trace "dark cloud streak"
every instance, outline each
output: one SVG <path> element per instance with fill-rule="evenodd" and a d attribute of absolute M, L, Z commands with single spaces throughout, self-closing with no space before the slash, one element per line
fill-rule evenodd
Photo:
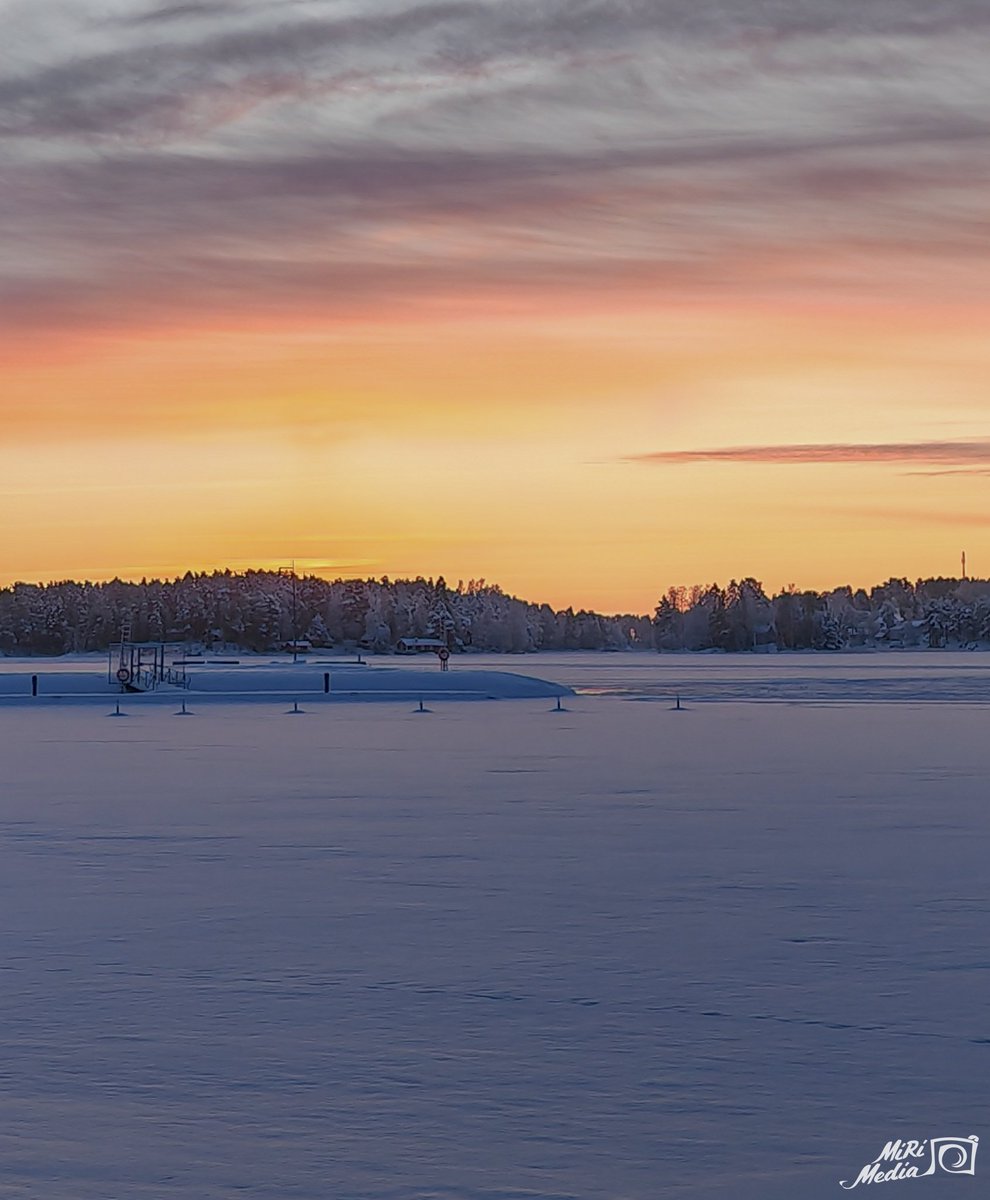
<path fill-rule="evenodd" d="M 338 58 L 361 47 L 393 42 L 433 29 L 439 23 L 472 15 L 473 5 L 451 0 L 415 6 L 401 12 L 288 22 L 272 27 L 217 34 L 194 41 L 175 41 L 138 45 L 86 57 L 0 80 L 0 136 L 114 135 L 187 109 L 197 96 L 223 89 L 234 97 L 258 93 L 305 96 L 313 87 L 306 74 L 307 68 L 332 67 L 332 62 L 323 62 L 329 52 L 338 51 Z M 337 71 L 346 79 L 353 73 Z"/>
<path fill-rule="evenodd" d="M 692 450 L 664 451 L 632 456 L 626 462 L 659 465 L 679 465 L 703 463 L 726 463 L 772 465 L 835 465 L 884 464 L 891 465 L 924 464 L 979 468 L 979 464 L 990 463 L 990 438 L 955 441 L 907 442 L 899 443 L 834 443 L 746 446 Z"/>
<path fill-rule="evenodd" d="M 152 9 L 125 17 L 120 23 L 124 25 L 146 25 L 163 24 L 174 21 L 229 16 L 238 11 L 242 11 L 244 6 L 229 2 L 203 0 L 203 2 L 181 3 Z"/>

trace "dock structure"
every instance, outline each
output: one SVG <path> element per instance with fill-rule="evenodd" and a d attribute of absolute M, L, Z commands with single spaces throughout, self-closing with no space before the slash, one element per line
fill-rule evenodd
<path fill-rule="evenodd" d="M 117 643 L 111 645 L 108 655 L 108 682 L 117 682 L 123 692 L 146 692 L 153 691 L 163 684 L 184 688 L 190 686 L 184 665 L 167 664 L 168 644 L 163 642 L 137 642 L 130 639 L 130 629 L 125 626 Z"/>

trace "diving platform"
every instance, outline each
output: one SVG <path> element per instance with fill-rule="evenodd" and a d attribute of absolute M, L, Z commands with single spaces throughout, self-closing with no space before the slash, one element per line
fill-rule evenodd
<path fill-rule="evenodd" d="M 120 641 L 111 646 L 108 653 L 108 683 L 117 682 L 122 692 L 137 693 L 155 691 L 163 684 L 188 690 L 189 682 L 184 665 L 167 664 L 169 645 L 163 642 L 136 642 L 122 636 Z M 173 655 L 178 652 L 178 648 L 173 648 Z"/>

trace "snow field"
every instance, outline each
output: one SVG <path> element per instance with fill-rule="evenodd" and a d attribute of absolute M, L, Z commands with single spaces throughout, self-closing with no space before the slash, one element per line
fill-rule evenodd
<path fill-rule="evenodd" d="M 187 721 L 155 707 L 112 721 L 93 708 L 0 709 L 4 756 L 0 825 L 0 897 L 5 915 L 0 1016 L 6 1036 L 0 1095 L 0 1196 L 72 1200 L 185 1196 L 379 1200 L 654 1200 L 661 1197 L 829 1197 L 891 1138 L 983 1133 L 990 1027 L 987 1008 L 988 850 L 986 706 L 967 703 L 690 703 L 687 713 L 611 696 L 577 696 L 558 714 L 545 699 L 502 704 L 447 702 L 422 715 L 409 703 L 325 707 L 297 719 L 259 706 L 212 704 Z M 928 1200 L 971 1194 L 972 1179 L 907 1182 Z M 581 669 L 562 661 L 541 671 L 572 683 Z"/>

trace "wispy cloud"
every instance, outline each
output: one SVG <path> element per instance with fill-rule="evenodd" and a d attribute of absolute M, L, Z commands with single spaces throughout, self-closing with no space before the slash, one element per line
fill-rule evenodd
<path fill-rule="evenodd" d="M 111 12 L 96 0 L 10 0 L 0 78 L 0 325 L 51 325 L 117 319 L 121 313 L 176 314 L 249 302 L 278 312 L 322 298 L 332 312 L 431 296 L 644 286 L 669 299 L 694 292 L 835 290 L 858 294 L 915 287 L 920 295 L 987 289 L 985 215 L 980 197 L 990 131 L 984 102 L 985 57 L 976 34 L 990 27 L 990 11 L 981 0 L 892 0 L 882 5 L 804 0 L 768 7 L 759 0 L 709 6 L 692 0 L 536 0 L 521 6 L 493 0 L 301 0 L 273 5 L 215 0 L 116 0 Z"/>
<path fill-rule="evenodd" d="M 678 465 L 698 463 L 732 463 L 769 465 L 848 464 L 883 464 L 897 466 L 925 464 L 951 467 L 968 474 L 967 467 L 982 474 L 990 460 L 990 438 L 949 441 L 882 443 L 834 443 L 744 446 L 689 450 L 664 451 L 632 456 L 625 461 L 658 465 Z M 944 474 L 950 472 L 938 471 L 933 474 Z"/>
<path fill-rule="evenodd" d="M 126 13 L 120 23 L 133 25 L 164 23 L 172 21 L 182 21 L 221 16 L 232 16 L 237 8 L 236 0 L 233 4 L 226 0 L 202 0 L 198 2 L 191 0 L 191 2 L 160 6 L 156 6 L 147 10 L 133 13 Z"/>
<path fill-rule="evenodd" d="M 915 507 L 908 505 L 901 507 L 884 507 L 858 504 L 856 507 L 832 506 L 822 514 L 833 520 L 836 516 L 862 524 L 875 524 L 879 528 L 889 529 L 893 524 L 917 530 L 927 526 L 947 527 L 958 530 L 969 528 L 982 529 L 990 528 L 990 514 L 981 512 L 953 510 L 948 511 L 934 507 Z"/>

